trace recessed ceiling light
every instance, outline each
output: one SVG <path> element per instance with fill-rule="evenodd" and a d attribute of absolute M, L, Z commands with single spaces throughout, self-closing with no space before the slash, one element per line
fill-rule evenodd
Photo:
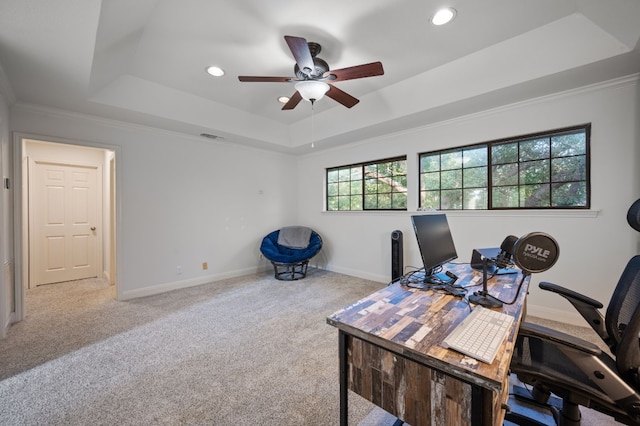
<path fill-rule="evenodd" d="M 219 77 L 225 75 L 224 70 L 217 66 L 210 66 L 206 68 L 206 72 L 211 75 L 214 76 Z"/>
<path fill-rule="evenodd" d="M 288 102 L 289 102 L 290 98 L 285 96 L 282 96 L 278 97 L 278 102 L 285 104 Z"/>
<path fill-rule="evenodd" d="M 432 17 L 431 22 L 435 25 L 443 25 L 451 21 L 456 15 L 456 10 L 452 8 L 444 8 L 437 11 Z"/>

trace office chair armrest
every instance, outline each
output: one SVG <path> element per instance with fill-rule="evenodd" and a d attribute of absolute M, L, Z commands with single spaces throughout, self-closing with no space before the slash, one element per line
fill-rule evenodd
<path fill-rule="evenodd" d="M 599 356 L 602 352 L 598 346 L 590 342 L 584 340 L 550 328 L 535 324 L 526 322 L 523 322 L 520 327 L 518 335 L 524 337 L 530 337 L 542 339 L 552 342 L 555 345 L 561 345 L 570 347 L 595 356 Z"/>
<path fill-rule="evenodd" d="M 569 300 L 572 304 L 576 301 L 589 306 L 596 309 L 600 309 L 603 308 L 603 304 L 600 302 L 587 296 L 581 294 L 569 289 L 550 282 L 540 282 L 539 287 L 544 290 L 552 291 L 564 297 Z"/>
<path fill-rule="evenodd" d="M 608 345 L 610 341 L 605 324 L 605 319 L 599 309 L 603 308 L 603 304 L 596 300 L 561 286 L 548 282 L 539 282 L 540 289 L 551 291 L 558 294 L 568 300 L 593 329 Z"/>

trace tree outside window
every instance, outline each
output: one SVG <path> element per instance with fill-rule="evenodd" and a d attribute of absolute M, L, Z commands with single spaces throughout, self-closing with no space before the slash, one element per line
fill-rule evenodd
<path fill-rule="evenodd" d="M 506 209 L 519 209 L 590 208 L 589 158 L 590 124 L 452 149 L 420 154 L 419 207 L 441 210 Z"/>

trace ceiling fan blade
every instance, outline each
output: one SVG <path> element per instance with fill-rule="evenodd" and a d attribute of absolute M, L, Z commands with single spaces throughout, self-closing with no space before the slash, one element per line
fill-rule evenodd
<path fill-rule="evenodd" d="M 289 77 L 279 77 L 257 76 L 239 76 L 238 79 L 242 82 L 291 82 L 293 78 Z"/>
<path fill-rule="evenodd" d="M 382 75 L 385 73 L 381 62 L 374 62 L 372 63 L 366 64 L 328 71 L 323 76 L 333 81 L 341 81 Z M 330 77 L 335 75 L 335 78 Z"/>
<path fill-rule="evenodd" d="M 315 65 L 306 39 L 292 36 L 284 36 L 285 39 L 293 55 L 300 70 L 309 75 L 315 75 Z"/>
<path fill-rule="evenodd" d="M 345 106 L 345 107 L 350 108 L 357 104 L 359 101 L 358 99 L 330 84 L 329 83 L 330 88 L 326 95 L 331 98 Z"/>
<path fill-rule="evenodd" d="M 296 91 L 290 98 L 288 102 L 282 107 L 282 110 L 290 110 L 295 108 L 302 99 L 302 97 L 298 91 Z"/>

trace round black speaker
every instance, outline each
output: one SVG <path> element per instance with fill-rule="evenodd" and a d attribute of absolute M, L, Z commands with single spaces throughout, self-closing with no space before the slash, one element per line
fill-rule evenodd
<path fill-rule="evenodd" d="M 555 239 L 546 233 L 538 232 L 532 232 L 521 237 L 515 242 L 513 258 L 516 265 L 526 272 L 531 273 L 536 273 L 543 272 L 551 268 L 556 262 L 559 256 L 559 248 Z"/>
<path fill-rule="evenodd" d="M 392 240 L 398 240 L 403 237 L 401 236 L 403 235 L 402 231 L 398 230 L 394 230 L 393 232 L 392 230 L 391 236 Z"/>

